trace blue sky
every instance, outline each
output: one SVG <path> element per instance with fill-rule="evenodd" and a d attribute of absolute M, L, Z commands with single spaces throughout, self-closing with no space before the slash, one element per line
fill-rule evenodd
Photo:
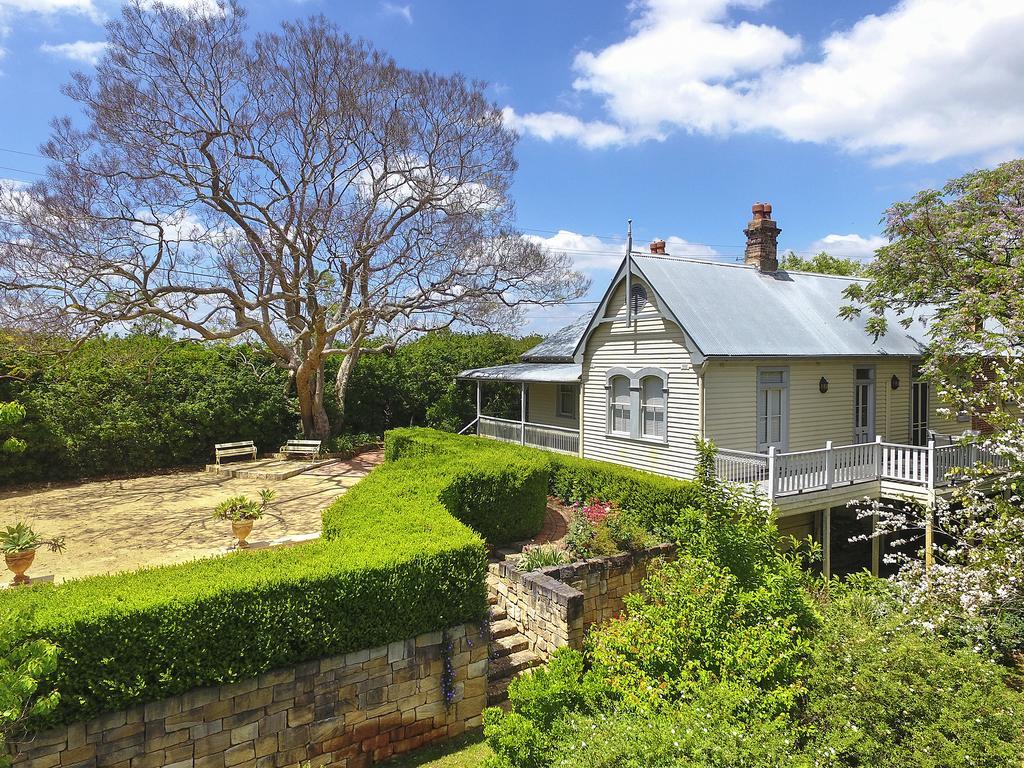
<path fill-rule="evenodd" d="M 887 205 L 967 170 L 1017 156 L 1024 141 L 1024 4 L 1016 0 L 930 0 L 831 2 L 816 0 L 586 0 L 494 2 L 282 0 L 246 3 L 254 30 L 273 28 L 283 19 L 323 12 L 352 34 L 367 38 L 409 67 L 461 73 L 489 82 L 489 93 L 521 135 L 515 196 L 521 228 L 566 251 L 593 276 L 598 295 L 621 253 L 625 219 L 632 217 L 639 246 L 656 237 L 668 238 L 670 253 L 733 260 L 742 253 L 744 227 L 753 201 L 770 200 L 783 232 L 779 245 L 805 254 L 827 247 L 831 252 L 865 257 L 879 242 L 879 220 Z M 103 0 L 0 0 L 0 177 L 31 181 L 43 162 L 31 154 L 47 135 L 49 119 L 72 109 L 59 89 L 74 69 L 88 69 L 101 50 L 103 20 L 117 14 L 117 4 Z M 546 330 L 586 306 L 549 311 L 532 326 Z"/>

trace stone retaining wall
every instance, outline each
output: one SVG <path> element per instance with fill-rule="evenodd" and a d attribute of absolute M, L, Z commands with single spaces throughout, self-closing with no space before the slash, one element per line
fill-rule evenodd
<path fill-rule="evenodd" d="M 479 725 L 486 702 L 488 643 L 475 625 L 462 625 L 449 630 L 454 681 L 452 704 L 446 705 L 442 684 L 443 638 L 440 630 L 375 648 L 307 662 L 230 685 L 204 688 L 38 734 L 30 743 L 23 744 L 15 768 L 160 768 L 291 768 L 325 766 L 359 768 L 435 741 L 447 739 Z"/>
<path fill-rule="evenodd" d="M 651 561 L 658 559 L 669 559 L 675 557 L 675 547 L 671 544 L 661 544 L 638 552 L 586 560 L 568 565 L 547 567 L 531 572 L 521 571 L 513 561 L 506 560 L 498 564 L 498 580 L 494 586 L 498 594 L 498 604 L 529 641 L 531 650 L 546 658 L 557 648 L 566 645 L 577 649 L 582 647 L 584 633 L 590 626 L 618 615 L 623 609 L 625 595 L 637 590 L 647 575 Z"/>

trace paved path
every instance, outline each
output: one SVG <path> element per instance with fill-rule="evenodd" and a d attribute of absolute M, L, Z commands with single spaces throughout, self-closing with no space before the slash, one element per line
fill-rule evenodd
<path fill-rule="evenodd" d="M 255 498 L 262 487 L 272 487 L 279 494 L 263 519 L 256 521 L 250 541 L 254 547 L 282 540 L 299 540 L 316 536 L 321 528 L 321 510 L 383 460 L 379 449 L 281 481 L 226 479 L 204 472 L 179 472 L 120 480 L 88 482 L 46 489 L 0 492 L 0 526 L 26 519 L 43 537 L 66 536 L 67 549 L 60 555 L 40 550 L 28 575 L 38 578 L 57 580 L 190 560 L 199 557 L 224 553 L 233 542 L 230 523 L 211 519 L 215 504 L 231 496 L 242 494 Z M 11 574 L 4 569 L 0 577 L 5 583 Z"/>

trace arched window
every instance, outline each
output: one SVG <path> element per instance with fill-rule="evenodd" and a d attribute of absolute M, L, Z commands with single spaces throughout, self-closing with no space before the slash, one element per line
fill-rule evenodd
<path fill-rule="evenodd" d="M 665 383 L 663 379 L 658 376 L 651 375 L 641 379 L 640 397 L 641 413 L 641 436 L 647 438 L 655 438 L 664 439 L 666 435 L 666 410 Z"/>
<path fill-rule="evenodd" d="M 616 434 L 631 435 L 630 390 L 630 381 L 626 376 L 616 375 L 609 380 L 608 395 L 609 400 L 608 421 L 609 432 Z"/>

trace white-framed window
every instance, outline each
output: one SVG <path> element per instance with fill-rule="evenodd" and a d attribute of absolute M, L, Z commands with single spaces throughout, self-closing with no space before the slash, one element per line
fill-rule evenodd
<path fill-rule="evenodd" d="M 564 418 L 576 418 L 577 405 L 578 401 L 578 386 L 571 384 L 559 384 L 558 387 L 556 407 L 556 416 Z"/>
<path fill-rule="evenodd" d="M 626 375 L 615 375 L 609 379 L 608 394 L 608 431 L 612 434 L 630 436 L 632 432 L 630 380 Z"/>
<path fill-rule="evenodd" d="M 866 366 L 854 368 L 854 443 L 859 444 L 872 442 L 875 438 L 875 367 Z"/>
<path fill-rule="evenodd" d="M 642 437 L 647 438 L 666 439 L 666 402 L 665 381 L 660 376 L 649 375 L 640 379 L 640 405 L 641 413 L 640 428 Z"/>
<path fill-rule="evenodd" d="M 778 450 L 785 450 L 788 439 L 788 393 L 789 373 L 787 368 L 759 368 L 757 373 L 758 379 L 757 402 L 757 450 L 763 453 L 773 446 Z"/>

